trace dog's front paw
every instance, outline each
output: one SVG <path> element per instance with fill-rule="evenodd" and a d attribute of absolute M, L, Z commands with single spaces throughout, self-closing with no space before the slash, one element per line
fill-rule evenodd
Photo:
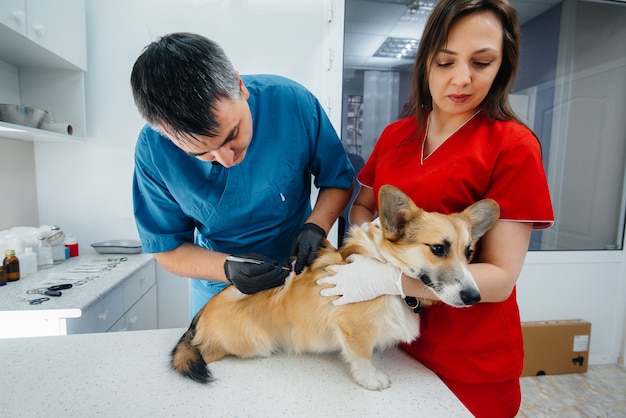
<path fill-rule="evenodd" d="M 385 389 L 390 386 L 391 382 L 388 376 L 384 373 L 372 367 L 372 369 L 368 370 L 358 370 L 353 373 L 353 377 L 356 382 L 362 386 L 370 390 L 377 390 L 377 391 Z"/>

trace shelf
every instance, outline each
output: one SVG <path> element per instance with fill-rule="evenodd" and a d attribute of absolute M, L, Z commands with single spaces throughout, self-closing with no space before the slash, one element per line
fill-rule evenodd
<path fill-rule="evenodd" d="M 72 126 L 72 135 L 68 135 L 63 131 L 30 128 L 5 122 L 0 122 L 0 137 L 28 141 L 71 142 L 82 142 L 86 136 L 85 72 L 87 67 L 85 15 L 85 0 L 59 0 L 52 2 L 45 0 L 14 0 L 0 4 L 0 103 L 21 104 L 45 110 L 49 113 L 49 118 Z M 21 13 L 21 20 L 17 17 Z"/>
<path fill-rule="evenodd" d="M 14 124 L 4 122 L 0 122 L 0 138 L 4 138 L 21 140 L 32 141 L 68 142 L 80 142 L 84 141 L 84 138 L 80 136 L 69 135 L 45 130 L 32 128 Z"/>

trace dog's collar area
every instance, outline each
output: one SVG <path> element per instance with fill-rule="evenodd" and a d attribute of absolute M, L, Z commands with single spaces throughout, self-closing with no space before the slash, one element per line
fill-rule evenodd
<path fill-rule="evenodd" d="M 407 296 L 403 299 L 408 307 L 413 310 L 413 312 L 417 314 L 418 313 L 422 312 L 423 308 L 423 307 L 420 301 L 416 298 L 412 296 Z"/>

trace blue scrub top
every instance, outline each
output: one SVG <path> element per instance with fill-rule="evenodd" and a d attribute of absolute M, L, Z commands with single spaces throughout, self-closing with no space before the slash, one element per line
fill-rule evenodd
<path fill-rule="evenodd" d="M 269 75 L 241 76 L 250 94 L 248 101 L 253 119 L 253 136 L 245 158 L 239 165 L 229 168 L 202 161 L 187 154 L 149 126 L 142 128 L 136 145 L 133 190 L 135 218 L 144 252 L 154 253 L 172 250 L 188 241 L 215 251 L 238 254 L 250 252 L 259 253 L 283 263 L 288 259 L 291 246 L 310 212 L 311 173 L 318 188 L 349 188 L 354 178 L 354 170 L 334 129 L 317 99 L 300 84 L 282 77 Z M 212 295 L 224 287 L 224 282 L 211 283 L 205 280 L 194 280 L 192 287 L 192 314 L 200 309 Z"/>

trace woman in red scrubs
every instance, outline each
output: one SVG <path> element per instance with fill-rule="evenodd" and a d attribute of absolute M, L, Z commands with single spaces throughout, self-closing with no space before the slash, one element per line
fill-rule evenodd
<path fill-rule="evenodd" d="M 523 265 L 533 229 L 547 228 L 553 224 L 553 212 L 538 139 L 512 111 L 507 96 L 518 66 L 520 35 L 516 11 L 504 0 L 442 0 L 435 7 L 426 26 L 414 64 L 412 112 L 410 116 L 391 124 L 384 130 L 358 179 L 363 186 L 351 209 L 351 224 L 360 224 L 375 219 L 378 189 L 385 184 L 392 184 L 403 190 L 423 209 L 445 213 L 456 212 L 483 198 L 495 199 L 501 207 L 501 219 L 480 241 L 480 251 L 469 266 L 481 292 L 481 302 L 468 308 L 460 309 L 436 302 L 420 314 L 421 337 L 402 348 L 436 373 L 476 417 L 514 417 L 518 411 L 521 401 L 519 378 L 522 370 L 523 344 L 515 285 Z M 437 299 L 424 283 L 402 276 L 397 268 L 369 259 L 361 258 L 344 266 L 336 266 L 337 274 L 324 280 L 339 286 L 322 291 L 323 295 L 343 295 L 333 303 L 342 304 L 373 298 L 382 294 L 402 294 L 431 299 Z"/>

